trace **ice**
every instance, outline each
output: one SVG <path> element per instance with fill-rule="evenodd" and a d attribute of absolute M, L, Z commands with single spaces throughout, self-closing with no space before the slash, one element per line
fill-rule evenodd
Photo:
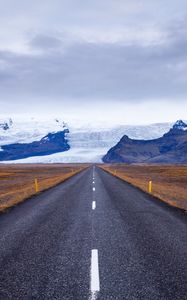
<path fill-rule="evenodd" d="M 70 150 L 63 152 L 45 156 L 39 156 L 13 161 L 16 163 L 55 163 L 98 162 L 102 162 L 102 158 L 112 146 L 114 146 L 121 139 L 123 135 L 127 135 L 131 138 L 138 139 L 151 139 L 160 137 L 172 127 L 173 123 L 161 123 L 157 124 L 133 126 L 127 125 L 115 125 L 103 123 L 97 123 L 85 124 L 80 121 L 73 122 L 69 121 L 66 125 L 70 132 L 67 135 L 68 142 L 70 146 Z M 13 121 L 11 129 L 1 132 L 0 139 L 0 145 L 15 143 L 29 143 L 36 140 L 39 140 L 49 133 L 59 131 L 64 129 L 65 124 L 63 120 L 56 119 L 40 120 L 33 118 L 26 120 Z"/>

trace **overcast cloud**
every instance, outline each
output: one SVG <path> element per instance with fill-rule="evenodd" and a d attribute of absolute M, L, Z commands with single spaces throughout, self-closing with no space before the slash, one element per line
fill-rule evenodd
<path fill-rule="evenodd" d="M 145 0 L 105 0 L 101 1 L 77 0 L 43 0 L 37 1 L 15 0 L 0 1 L 0 95 L 1 113 L 8 114 L 24 111 L 29 107 L 30 113 L 36 113 L 39 107 L 45 113 L 57 113 L 60 109 L 65 117 L 66 114 L 81 118 L 87 114 L 88 118 L 102 118 L 98 111 L 105 109 L 109 119 L 119 119 L 125 122 L 173 121 L 173 118 L 186 118 L 187 102 L 187 9 L 186 1 L 180 0 L 174 3 L 168 0 L 159 0 L 155 1 Z M 144 107 L 144 114 L 134 116 L 137 105 L 140 109 Z M 153 108 L 157 108 L 154 115 L 150 112 Z"/>

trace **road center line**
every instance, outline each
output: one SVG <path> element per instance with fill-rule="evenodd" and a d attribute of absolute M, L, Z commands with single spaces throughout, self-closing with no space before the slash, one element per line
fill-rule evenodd
<path fill-rule="evenodd" d="M 92 210 L 95 210 L 96 206 L 96 201 L 93 201 L 92 204 Z"/>
<path fill-rule="evenodd" d="M 90 300 L 96 300 L 98 295 L 98 293 L 100 290 L 99 270 L 98 255 L 98 251 L 97 249 L 93 249 L 91 253 L 91 262 L 90 279 L 90 287 L 91 295 Z"/>
<path fill-rule="evenodd" d="M 93 191 L 95 191 L 95 187 L 93 187 Z"/>

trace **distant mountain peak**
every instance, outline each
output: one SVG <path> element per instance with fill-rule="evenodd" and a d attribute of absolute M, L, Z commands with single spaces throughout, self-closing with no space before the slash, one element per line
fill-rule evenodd
<path fill-rule="evenodd" d="M 0 119 L 0 129 L 2 129 L 6 131 L 6 130 L 10 129 L 11 125 L 12 127 L 13 122 L 11 118 L 10 119 L 6 121 L 1 121 Z"/>
<path fill-rule="evenodd" d="M 151 140 L 139 140 L 128 138 L 125 134 L 121 139 L 115 146 L 111 148 L 103 158 L 103 162 L 108 163 L 177 163 L 187 163 L 187 124 L 181 120 L 178 120 L 169 131 L 159 138 Z"/>
<path fill-rule="evenodd" d="M 173 125 L 173 129 L 183 130 L 187 130 L 187 125 L 184 121 L 180 120 L 179 120 Z"/>

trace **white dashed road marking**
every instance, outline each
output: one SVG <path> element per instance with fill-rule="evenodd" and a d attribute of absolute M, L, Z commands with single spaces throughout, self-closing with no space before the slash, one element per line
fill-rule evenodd
<path fill-rule="evenodd" d="M 96 206 L 96 201 L 93 201 L 92 204 L 92 210 L 95 210 Z"/>
<path fill-rule="evenodd" d="M 90 295 L 89 300 L 96 300 L 98 296 L 98 294 L 100 290 L 99 270 L 98 255 L 98 251 L 97 249 L 93 249 L 91 252 L 91 261 L 90 278 Z M 93 169 L 93 193 L 96 190 L 94 185 L 95 185 L 95 166 Z M 92 201 L 92 210 L 95 210 L 96 208 L 96 201 Z"/>
<path fill-rule="evenodd" d="M 90 279 L 90 287 L 91 295 L 90 300 L 96 300 L 99 292 L 100 290 L 99 270 L 98 254 L 98 250 L 97 249 L 93 249 L 91 253 L 91 262 Z"/>

